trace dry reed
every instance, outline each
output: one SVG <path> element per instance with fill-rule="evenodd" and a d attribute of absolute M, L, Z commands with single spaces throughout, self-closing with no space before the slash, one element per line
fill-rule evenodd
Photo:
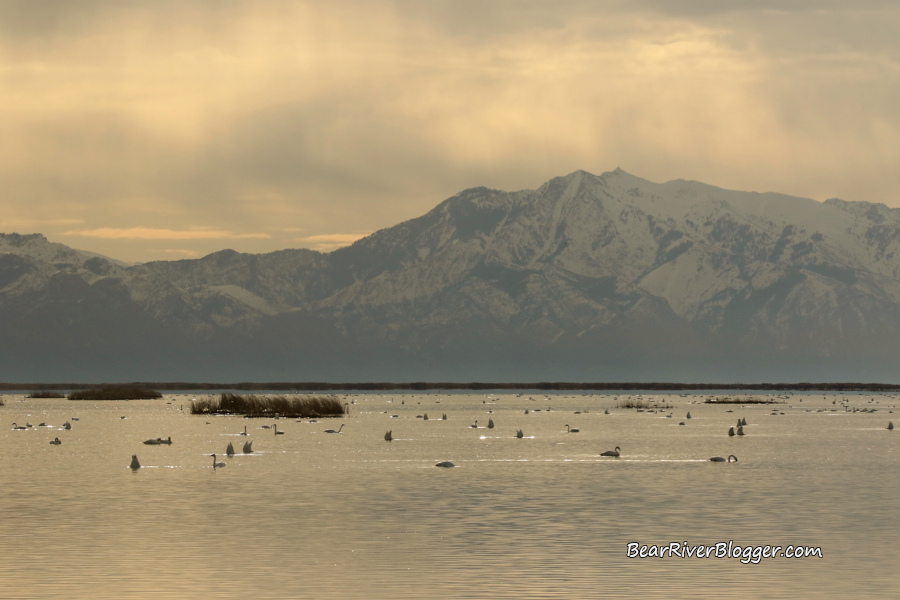
<path fill-rule="evenodd" d="M 217 398 L 212 397 L 191 402 L 191 414 L 238 414 L 248 417 L 259 417 L 272 418 L 276 415 L 287 418 L 314 418 L 345 416 L 345 406 L 336 396 L 309 396 L 263 395 L 223 393 Z"/>

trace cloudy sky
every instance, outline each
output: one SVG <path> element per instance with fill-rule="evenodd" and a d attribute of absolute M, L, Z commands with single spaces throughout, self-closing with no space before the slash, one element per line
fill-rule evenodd
<path fill-rule="evenodd" d="M 598 174 L 618 167 L 652 181 L 693 179 L 732 189 L 780 192 L 823 200 L 832 197 L 900 205 L 900 3 L 892 1 L 728 0 L 312 0 L 0 0 L 0 232 L 44 233 L 50 240 L 134 262 L 196 257 L 224 248 L 257 253 L 298 246 L 326 250 L 421 214 L 465 188 L 483 185 L 508 190 L 535 188 L 551 177 L 582 169 Z"/>

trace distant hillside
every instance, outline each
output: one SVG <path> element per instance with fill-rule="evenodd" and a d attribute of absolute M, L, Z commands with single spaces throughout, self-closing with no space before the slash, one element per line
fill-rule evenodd
<path fill-rule="evenodd" d="M 465 190 L 420 217 L 372 234 L 349 247 L 325 254 L 303 249 L 253 255 L 224 250 L 197 260 L 156 262 L 133 266 L 50 242 L 39 235 L 0 234 L 0 379 L 7 381 L 732 381 L 899 381 L 897 343 L 900 325 L 900 211 L 874 204 L 730 191 L 687 180 L 656 184 L 618 170 L 597 176 L 581 171 L 553 179 L 536 190 L 509 192 L 479 188 Z"/>

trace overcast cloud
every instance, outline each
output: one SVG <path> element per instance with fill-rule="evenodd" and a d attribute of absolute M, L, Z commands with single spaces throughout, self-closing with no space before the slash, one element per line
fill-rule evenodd
<path fill-rule="evenodd" d="M 227 247 L 253 253 L 300 246 L 327 250 L 425 212 L 462 189 L 482 185 L 509 190 L 537 187 L 549 178 L 581 169 L 598 173 L 618 167 L 656 182 L 685 177 L 733 189 L 782 192 L 824 200 L 833 196 L 900 206 L 900 112 L 900 6 L 893 2 L 734 1 L 417 0 L 335 2 L 192 0 L 0 0 L 0 231 L 44 232 L 51 240 L 133 261 L 198 256 Z"/>

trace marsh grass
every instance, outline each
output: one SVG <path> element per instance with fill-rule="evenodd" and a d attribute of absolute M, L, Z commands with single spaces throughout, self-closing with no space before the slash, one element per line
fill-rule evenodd
<path fill-rule="evenodd" d="M 26 397 L 31 398 L 64 398 L 67 396 L 61 392 L 51 391 L 34 391 Z"/>
<path fill-rule="evenodd" d="M 345 415 L 345 406 L 336 396 L 309 396 L 265 395 L 222 393 L 218 398 L 212 397 L 191 402 L 191 414 L 239 414 L 248 417 L 262 417 L 271 418 L 277 415 L 287 418 L 308 418 L 337 417 Z"/>
<path fill-rule="evenodd" d="M 94 389 L 75 391 L 66 396 L 70 400 L 124 400 L 147 399 L 157 399 L 163 397 L 159 392 L 152 390 L 137 388 L 100 388 Z"/>
<path fill-rule="evenodd" d="M 656 402 L 652 403 L 640 399 L 636 400 L 630 399 L 617 402 L 616 405 L 617 408 L 634 409 L 669 409 L 674 406 L 666 403 L 662 404 Z"/>
<path fill-rule="evenodd" d="M 704 403 L 711 404 L 783 404 L 786 402 L 777 400 L 751 397 L 745 397 L 741 398 L 733 397 L 718 397 L 714 398 L 708 398 L 704 400 Z"/>

